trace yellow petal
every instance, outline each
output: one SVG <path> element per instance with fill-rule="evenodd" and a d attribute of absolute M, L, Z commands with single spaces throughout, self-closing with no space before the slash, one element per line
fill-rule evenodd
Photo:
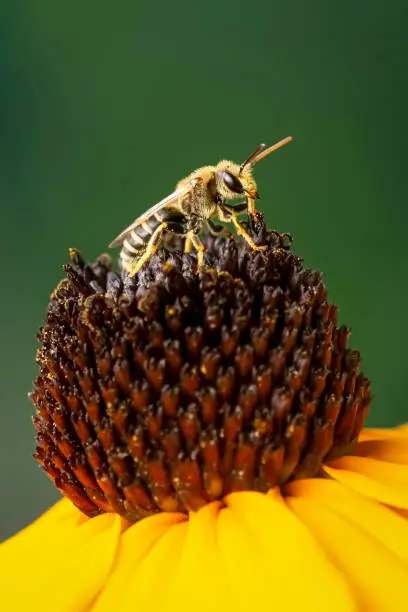
<path fill-rule="evenodd" d="M 49 556 L 50 552 L 47 544 L 60 534 L 65 541 L 65 534 L 69 532 L 68 540 L 71 533 L 78 525 L 83 515 L 79 511 L 73 504 L 66 499 L 62 499 L 53 506 L 31 524 L 9 539 L 0 544 L 0 567 L 6 566 L 10 563 L 20 564 L 22 559 L 36 551 L 36 557 L 39 561 L 36 566 L 43 560 L 45 561 Z"/>
<path fill-rule="evenodd" d="M 372 612 L 399 611 L 406 612 L 408 600 L 408 572 L 407 565 L 388 548 L 378 540 L 374 538 L 354 524 L 341 518 L 323 505 L 302 497 L 290 497 L 285 500 L 289 506 L 311 531 L 319 542 L 331 561 L 342 571 L 353 588 L 359 605 L 358 609 Z M 327 609 L 332 609 L 330 604 Z"/>
<path fill-rule="evenodd" d="M 2 578 L 2 587 L 1 596 L 4 609 L 17 609 L 28 610 L 41 610 L 41 612 L 79 612 L 87 609 L 95 598 L 105 582 L 113 564 L 119 539 L 121 523 L 119 517 L 111 514 L 105 514 L 83 522 L 82 514 L 67 501 L 62 501 L 32 525 L 0 547 L 0 574 Z"/>
<path fill-rule="evenodd" d="M 364 495 L 378 500 L 385 504 L 399 508 L 408 508 L 408 465 L 401 465 L 364 457 L 348 456 L 335 460 L 324 466 L 324 470 L 334 479 Z"/>
<path fill-rule="evenodd" d="M 399 463 L 408 465 L 408 424 L 397 428 L 387 430 L 379 429 L 366 429 L 361 432 L 358 443 L 353 454 L 355 455 L 367 457 L 393 463 Z"/>
<path fill-rule="evenodd" d="M 161 513 L 142 520 L 131 527 L 121 536 L 117 558 L 108 582 L 92 608 L 93 612 L 110 612 L 118 610 L 122 612 L 139 610 L 145 612 L 152 610 L 165 610 L 159 603 L 161 597 L 167 593 L 167 581 L 175 567 L 186 527 L 185 516 L 180 514 Z"/>
<path fill-rule="evenodd" d="M 398 463 L 408 465 L 408 439 L 401 437 L 400 438 L 390 439 L 369 439 L 361 441 L 357 444 L 352 455 L 366 457 L 392 463 Z"/>
<path fill-rule="evenodd" d="M 377 502 L 354 492 L 350 489 L 332 480 L 324 479 L 306 479 L 293 482 L 285 487 L 285 494 L 294 497 L 301 497 L 326 507 L 338 515 L 352 523 L 357 527 L 384 543 L 387 547 L 404 560 L 408 562 L 408 522 L 396 513 Z"/>
<path fill-rule="evenodd" d="M 32 523 L 11 538 L 1 544 L 3 546 L 8 545 L 12 542 L 16 541 L 23 533 L 31 532 L 33 537 L 39 541 L 42 537 L 42 531 L 47 532 L 55 526 L 60 526 L 65 523 L 71 526 L 78 524 L 84 516 L 68 499 L 64 498 L 55 504 Z"/>
<path fill-rule="evenodd" d="M 183 547 L 187 528 L 187 522 L 180 522 L 171 526 L 155 544 L 150 552 L 139 564 L 124 592 L 120 607 L 120 611 L 134 611 L 136 601 L 137 608 L 147 612 L 168 610 L 167 602 L 170 585 L 178 566 L 180 553 Z"/>
<path fill-rule="evenodd" d="M 225 583 L 225 572 L 218 552 L 217 541 L 217 522 L 222 503 L 214 502 L 204 507 L 196 513 L 191 513 L 184 545 L 176 573 L 170 587 L 164 610 L 182 612 L 207 612 L 211 610 L 227 612 L 232 609 L 232 601 Z"/>
<path fill-rule="evenodd" d="M 354 603 L 344 580 L 340 573 L 332 566 L 303 525 L 286 507 L 283 503 L 274 497 L 252 492 L 240 492 L 228 496 L 226 500 L 227 507 L 220 512 L 217 527 L 217 539 L 220 558 L 224 565 L 225 584 L 230 588 L 230 610 L 264 610 L 275 609 L 281 612 L 297 610 L 330 611 L 349 611 L 355 609 Z"/>
<path fill-rule="evenodd" d="M 393 428 L 386 429 L 376 428 L 367 428 L 362 430 L 359 436 L 359 440 L 385 440 L 390 439 L 403 438 L 408 439 L 408 424 L 406 424 Z"/>

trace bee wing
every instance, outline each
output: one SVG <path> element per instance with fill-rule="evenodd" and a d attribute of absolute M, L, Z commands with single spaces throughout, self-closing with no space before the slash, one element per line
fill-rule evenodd
<path fill-rule="evenodd" d="M 156 212 L 165 206 L 175 201 L 192 189 L 192 184 L 190 183 L 178 189 L 159 202 L 149 209 L 142 215 L 137 218 L 110 243 L 109 248 L 114 248 L 122 244 L 127 235 L 133 230 L 152 216 Z"/>

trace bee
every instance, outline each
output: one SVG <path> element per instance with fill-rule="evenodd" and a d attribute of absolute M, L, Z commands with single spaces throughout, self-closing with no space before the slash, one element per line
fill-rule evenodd
<path fill-rule="evenodd" d="M 214 166 L 205 166 L 195 170 L 190 175 L 178 182 L 175 191 L 156 204 L 139 217 L 113 240 L 109 247 L 113 248 L 122 245 L 120 256 L 123 268 L 130 276 L 134 276 L 150 258 L 160 245 L 165 243 L 171 235 L 177 235 L 185 238 L 185 252 L 189 252 L 193 246 L 197 252 L 197 267 L 199 271 L 203 264 L 205 248 L 198 235 L 206 225 L 211 233 L 217 235 L 226 230 L 223 226 L 216 223 L 215 218 L 222 223 L 232 223 L 238 234 L 242 236 L 256 252 L 268 248 L 263 245 L 256 245 L 237 217 L 241 214 L 255 215 L 255 202 L 259 197 L 256 184 L 252 174 L 252 167 L 265 157 L 290 141 L 290 136 L 267 148 L 263 143 L 240 165 L 224 159 Z M 246 201 L 235 204 L 231 201 L 244 197 Z"/>

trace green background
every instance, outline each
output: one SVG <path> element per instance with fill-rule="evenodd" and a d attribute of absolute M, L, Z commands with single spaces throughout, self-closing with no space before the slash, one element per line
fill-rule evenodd
<path fill-rule="evenodd" d="M 36 333 L 43 319 L 49 295 L 61 277 L 69 246 L 77 247 L 90 259 L 106 249 L 111 239 L 140 212 L 170 192 L 178 179 L 197 167 L 227 157 L 240 162 L 260 142 L 271 143 L 291 133 L 295 141 L 260 164 L 256 171 L 262 207 L 270 224 L 295 236 L 295 250 L 304 256 L 306 264 L 324 271 L 331 299 L 339 303 L 341 320 L 352 328 L 351 344 L 362 350 L 364 371 L 372 378 L 375 399 L 368 422 L 374 425 L 391 425 L 408 419 L 405 395 L 407 368 L 407 190 L 407 11 L 405 1 L 347 0 L 342 2 L 189 0 L 166 2 L 132 0 L 102 1 L 2 0 L 0 11 L 0 95 L 1 313 L 0 537 L 5 537 L 32 520 L 58 496 L 31 457 L 33 450 L 32 408 L 26 396 L 35 375 Z"/>

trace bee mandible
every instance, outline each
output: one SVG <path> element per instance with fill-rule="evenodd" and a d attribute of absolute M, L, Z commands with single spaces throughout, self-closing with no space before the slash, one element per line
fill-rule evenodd
<path fill-rule="evenodd" d="M 242 213 L 255 214 L 255 202 L 259 197 L 256 184 L 252 174 L 252 167 L 266 156 L 289 142 L 292 138 L 288 137 L 267 148 L 263 143 L 240 165 L 224 159 L 214 166 L 205 166 L 195 170 L 176 185 L 175 191 L 149 209 L 118 235 L 108 247 L 112 248 L 122 245 L 120 256 L 123 268 L 131 276 L 135 275 L 164 241 L 171 235 L 178 235 L 185 238 L 185 252 L 189 252 L 193 246 L 197 252 L 197 267 L 199 271 L 203 264 L 205 247 L 198 236 L 206 224 L 211 233 L 217 235 L 226 229 L 214 222 L 214 218 L 223 223 L 232 223 L 238 234 L 242 236 L 254 250 L 261 251 L 268 247 L 256 244 L 237 218 Z M 232 204 L 231 201 L 245 197 L 245 202 Z"/>

